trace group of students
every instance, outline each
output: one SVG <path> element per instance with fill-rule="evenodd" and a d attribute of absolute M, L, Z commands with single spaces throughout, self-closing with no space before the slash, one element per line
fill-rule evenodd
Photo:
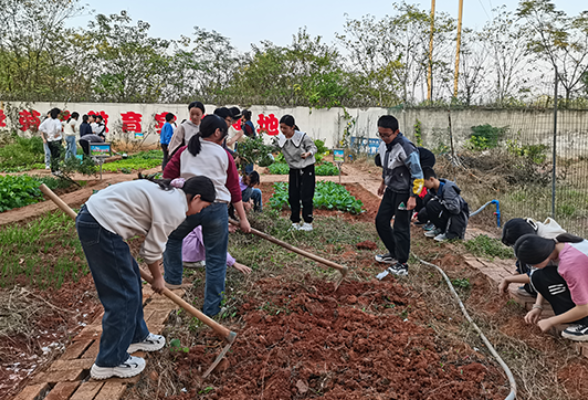
<path fill-rule="evenodd" d="M 163 172 L 163 179 L 146 178 L 112 185 L 94 194 L 82 208 L 76 220 L 76 228 L 100 298 L 104 308 L 103 327 L 99 353 L 91 370 L 91 376 L 96 379 L 115 377 L 127 378 L 139 374 L 145 367 L 144 358 L 129 356 L 135 351 L 157 351 L 165 345 L 165 337 L 149 333 L 143 317 L 142 304 L 142 283 L 138 265 L 125 241 L 137 235 L 145 235 L 139 254 L 145 261 L 153 277 L 152 287 L 155 292 L 181 287 L 184 267 L 199 262 L 204 264 L 206 276 L 203 312 L 210 317 L 221 313 L 221 302 L 224 291 L 227 266 L 232 266 L 246 274 L 251 272 L 250 268 L 239 263 L 227 253 L 229 228 L 229 205 L 239 217 L 239 228 L 246 233 L 251 232 L 243 199 L 248 196 L 254 200 L 252 208 L 261 212 L 261 193 L 256 197 L 254 188 L 259 182 L 259 174 L 253 171 L 240 177 L 233 154 L 227 147 L 228 129 L 234 122 L 234 114 L 227 114 L 225 109 L 203 117 L 205 110 L 200 101 L 189 104 L 190 119 L 181 124 L 173 133 L 167 145 L 168 159 Z M 281 122 L 283 137 L 280 144 L 286 159 L 291 165 L 291 199 L 302 201 L 303 219 L 312 228 L 312 196 L 314 192 L 314 156 L 316 149 L 312 140 L 296 129 L 293 116 L 285 116 Z M 296 208 L 292 202 L 292 223 L 300 223 L 300 204 L 294 217 Z M 160 259 L 163 259 L 163 276 L 160 270 Z M 170 124 L 176 117 L 170 117 L 165 120 Z"/>
<path fill-rule="evenodd" d="M 502 243 L 513 248 L 517 259 L 516 265 L 518 274 L 504 278 L 499 287 L 499 293 L 506 292 L 511 283 L 522 284 L 517 290 L 519 295 L 536 297 L 536 302 L 524 318 L 528 324 L 535 324 L 544 332 L 557 325 L 570 324 L 562 333 L 562 337 L 576 341 L 588 341 L 588 241 L 566 232 L 553 219 L 548 219 L 543 223 L 528 219 L 516 218 L 508 221 L 503 228 Z M 548 318 L 540 319 L 545 300 L 551 305 L 555 316 Z"/>
<path fill-rule="evenodd" d="M 435 161 L 433 153 L 422 147 L 418 148 L 399 131 L 398 121 L 394 116 L 381 116 L 378 121 L 378 134 L 382 141 L 375 159 L 376 165 L 382 167 L 382 182 L 377 192 L 382 197 L 375 223 L 378 234 L 389 253 L 375 256 L 376 262 L 390 264 L 387 269 L 378 275 L 378 279 L 382 279 L 389 274 L 404 276 L 408 274 L 408 262 L 410 251 L 410 229 L 411 219 L 417 225 L 424 225 L 425 236 L 441 242 L 452 239 L 463 239 L 469 218 L 469 208 L 467 203 L 461 196 L 461 190 L 454 182 L 444 179 L 439 179 L 433 168 Z M 392 226 L 391 219 L 395 219 Z"/>
<path fill-rule="evenodd" d="M 59 118 L 62 112 L 59 108 L 54 108 L 47 113 L 45 119 L 38 128 L 44 143 L 45 169 L 51 169 L 53 174 L 60 175 L 59 162 L 61 158 L 61 153 L 63 149 L 63 141 L 65 138 L 66 146 L 65 155 L 66 159 L 76 157 L 77 151 L 76 141 L 79 136 L 79 142 L 83 150 L 85 155 L 89 155 L 90 143 L 99 143 L 105 141 L 105 132 L 106 128 L 104 122 L 103 117 L 99 115 L 83 115 L 81 123 L 79 121 L 80 114 L 74 111 L 66 120 L 62 121 Z"/>

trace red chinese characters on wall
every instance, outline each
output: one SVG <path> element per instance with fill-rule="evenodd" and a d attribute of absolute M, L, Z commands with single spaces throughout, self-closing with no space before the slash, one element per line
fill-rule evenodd
<path fill-rule="evenodd" d="M 59 114 L 59 118 L 61 122 L 66 121 L 70 118 L 71 114 L 70 111 L 66 110 L 64 110 Z"/>
<path fill-rule="evenodd" d="M 259 114 L 258 117 L 259 118 L 257 122 L 260 128 L 258 130 L 259 133 L 265 132 L 271 136 L 277 136 L 279 133 L 279 128 L 278 130 L 279 124 L 278 120 L 273 113 L 266 117 L 264 114 Z"/>
<path fill-rule="evenodd" d="M 92 115 L 96 116 L 99 115 L 103 117 L 105 126 L 106 127 L 105 131 L 108 132 L 109 132 L 108 123 L 109 115 L 102 111 L 98 112 L 90 111 L 86 114 L 88 115 Z"/>
<path fill-rule="evenodd" d="M 0 127 L 6 127 L 6 121 L 5 123 L 6 117 L 4 110 L 0 109 Z"/>
<path fill-rule="evenodd" d="M 141 122 L 142 118 L 141 114 L 130 111 L 126 113 L 121 113 L 122 121 L 122 132 L 133 132 L 138 133 L 142 132 Z"/>
<path fill-rule="evenodd" d="M 26 110 L 19 111 L 19 118 L 20 130 L 24 132 L 32 128 L 38 129 L 41 122 L 39 118 L 41 114 L 35 110 L 30 111 Z"/>
<path fill-rule="evenodd" d="M 166 121 L 165 118 L 168 113 L 169 112 L 161 112 L 163 113 L 156 114 L 155 116 L 156 126 L 155 124 L 157 134 L 161 134 L 161 132 L 162 128 Z"/>
<path fill-rule="evenodd" d="M 239 120 L 232 125 L 232 126 L 235 130 L 240 131 L 241 129 L 241 120 Z"/>

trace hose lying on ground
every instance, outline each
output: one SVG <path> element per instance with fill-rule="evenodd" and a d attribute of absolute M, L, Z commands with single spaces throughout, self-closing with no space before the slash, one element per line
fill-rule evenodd
<path fill-rule="evenodd" d="M 471 213 L 470 213 L 469 217 L 471 218 L 479 213 L 489 205 L 491 204 L 495 204 L 496 206 L 496 210 L 495 214 L 497 219 L 497 225 L 500 229 L 501 225 L 501 218 L 499 201 L 497 200 L 491 200 L 482 206 L 477 210 Z"/>
<path fill-rule="evenodd" d="M 413 253 L 411 254 L 422 264 L 436 268 L 440 272 L 450 289 L 455 298 L 456 298 L 462 312 L 466 318 L 468 320 L 479 335 L 491 353 L 505 372 L 508 378 L 511 390 L 505 400 L 514 400 L 516 397 L 516 383 L 513 375 L 511 371 L 504 361 L 500 356 L 491 343 L 482 332 L 480 328 L 476 325 L 470 316 L 451 282 L 451 281 L 444 271 L 438 266 L 421 259 Z"/>

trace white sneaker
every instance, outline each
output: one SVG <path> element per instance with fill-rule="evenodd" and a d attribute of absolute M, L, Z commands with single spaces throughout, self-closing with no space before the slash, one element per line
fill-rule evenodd
<path fill-rule="evenodd" d="M 93 379 L 102 380 L 113 377 L 124 378 L 129 378 L 140 374 L 145 368 L 146 364 L 144 358 L 130 356 L 127 360 L 121 364 L 115 367 L 109 368 L 100 367 L 94 364 L 90 370 L 90 374 Z"/>
<path fill-rule="evenodd" d="M 299 230 L 304 231 L 312 231 L 313 229 L 312 223 L 304 223 L 299 229 Z"/>
<path fill-rule="evenodd" d="M 431 238 L 434 238 L 442 232 L 438 229 L 433 229 L 435 230 L 427 231 L 424 234 L 425 237 Z"/>
<path fill-rule="evenodd" d="M 45 170 L 49 170 L 50 168 L 50 166 L 46 165 L 45 168 Z"/>
<path fill-rule="evenodd" d="M 144 341 L 138 343 L 134 343 L 130 345 L 127 351 L 130 354 L 134 353 L 138 351 L 144 351 L 148 352 L 155 351 L 159 350 L 165 346 L 166 340 L 164 336 L 163 336 L 150 333 Z"/>
<path fill-rule="evenodd" d="M 434 237 L 434 240 L 438 242 L 443 242 L 448 240 L 448 239 L 445 233 L 440 233 Z"/>
<path fill-rule="evenodd" d="M 292 225 L 290 229 L 291 230 L 301 230 L 301 227 L 299 223 L 292 223 Z"/>

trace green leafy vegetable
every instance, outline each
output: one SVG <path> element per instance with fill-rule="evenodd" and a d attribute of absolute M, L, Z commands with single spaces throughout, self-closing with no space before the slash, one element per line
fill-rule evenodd
<path fill-rule="evenodd" d="M 315 189 L 315 194 L 313 200 L 314 207 L 318 209 L 337 210 L 358 214 L 362 212 L 363 203 L 359 200 L 353 197 L 344 187 L 333 182 L 317 182 Z M 288 198 L 288 183 L 282 182 L 274 183 L 274 194 L 270 200 L 270 207 L 279 210 L 289 207 Z"/>

